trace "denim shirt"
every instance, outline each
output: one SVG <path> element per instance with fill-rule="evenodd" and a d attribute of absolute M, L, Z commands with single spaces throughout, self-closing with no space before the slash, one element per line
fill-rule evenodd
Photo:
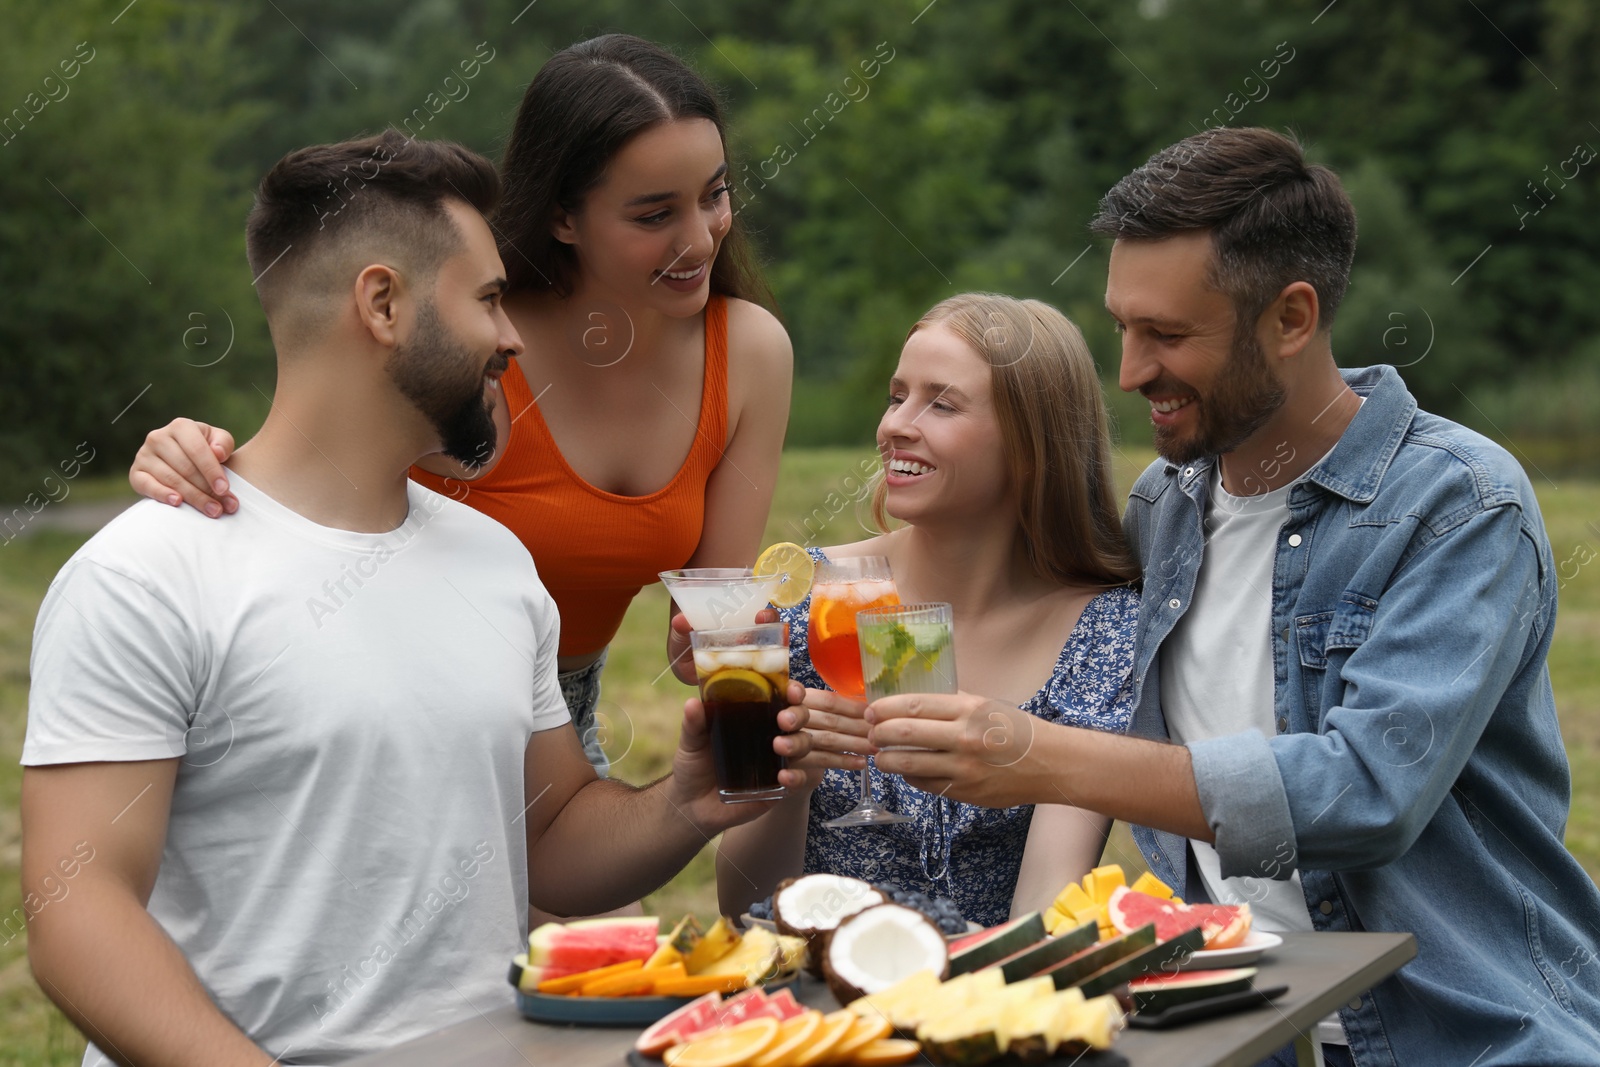
<path fill-rule="evenodd" d="M 1571 782 L 1545 660 L 1556 616 L 1556 573 L 1537 502 L 1524 472 L 1503 449 L 1467 429 L 1420 410 L 1392 367 L 1342 372 L 1364 404 L 1331 453 L 1290 493 L 1273 566 L 1271 632 L 1276 736 L 1250 732 L 1189 743 L 1197 789 L 1226 877 L 1300 878 L 1316 931 L 1409 931 L 1418 938 L 1418 958 L 1339 1012 L 1358 1065 L 1595 1064 L 1600 1057 L 1600 892 L 1563 845 Z M 1190 604 L 1203 556 L 1203 518 L 1213 457 L 1182 466 L 1157 459 L 1133 487 L 1124 524 L 1145 571 L 1134 666 L 1138 689 L 1131 733 L 1167 738 L 1160 700 L 1158 647 Z M 1136 827 L 1135 837 L 1156 875 L 1199 896 L 1182 836 Z"/>

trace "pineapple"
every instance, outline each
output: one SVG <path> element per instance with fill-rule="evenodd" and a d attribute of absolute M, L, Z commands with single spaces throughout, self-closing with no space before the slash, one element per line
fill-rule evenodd
<path fill-rule="evenodd" d="M 1125 1026 L 1125 1016 L 1115 996 L 1108 994 L 1066 1007 L 1056 1018 L 1057 1027 L 1051 1034 L 1059 1050 L 1064 1046 L 1070 1051 L 1077 1051 L 1085 1048 L 1106 1049 L 1110 1047 L 1116 1036 Z"/>
<path fill-rule="evenodd" d="M 807 944 L 806 938 L 779 934 L 777 938 L 780 954 L 779 975 L 789 975 L 798 972 L 804 963 Z"/>
<path fill-rule="evenodd" d="M 991 968 L 959 976 L 943 984 L 927 996 L 894 1003 L 890 1018 L 897 1030 L 914 1031 L 926 1020 L 945 1018 L 969 1006 L 980 1002 L 1000 992 L 1006 986 L 1000 970 Z"/>
<path fill-rule="evenodd" d="M 688 959 L 704 936 L 704 932 L 695 916 L 687 913 L 666 937 L 665 941 L 684 958 Z"/>
<path fill-rule="evenodd" d="M 932 994 L 941 988 L 940 979 L 931 971 L 925 970 L 913 974 L 887 989 L 852 1002 L 848 1008 L 860 1016 L 878 1014 L 893 1020 L 895 1008 L 903 1001 L 916 1002 Z"/>
<path fill-rule="evenodd" d="M 732 949 L 712 962 L 697 969 L 690 967 L 690 973 L 704 976 L 745 975 L 748 985 L 756 985 L 773 977 L 780 971 L 781 950 L 777 935 L 760 927 L 752 927 Z M 714 926 L 701 945 L 710 941 L 717 930 Z"/>
<path fill-rule="evenodd" d="M 917 1035 L 930 1059 L 936 1064 L 964 1067 L 990 1062 L 1006 1053 L 1019 1020 L 1034 1002 L 1054 999 L 1055 993 L 1052 980 L 1040 977 L 1016 982 L 991 995 L 987 995 L 951 1016 L 932 1018 L 917 1029 Z"/>
<path fill-rule="evenodd" d="M 702 937 L 690 938 L 691 950 L 685 953 L 687 973 L 691 975 L 704 973 L 705 969 L 737 948 L 741 942 L 741 936 L 726 917 L 719 917 L 715 924 Z M 693 923 L 692 917 L 687 917 L 670 936 L 675 947 L 682 953 L 684 949 L 679 945 L 680 931 L 685 931 L 685 923 Z"/>

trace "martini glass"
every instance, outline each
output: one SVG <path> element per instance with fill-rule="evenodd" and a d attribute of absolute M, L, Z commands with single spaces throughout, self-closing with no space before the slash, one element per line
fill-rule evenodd
<path fill-rule="evenodd" d="M 813 580 L 808 628 L 808 647 L 813 666 L 826 683 L 839 694 L 858 699 L 865 698 L 863 664 L 857 634 L 857 613 L 868 608 L 900 603 L 886 558 L 868 555 L 818 563 Z M 823 824 L 830 827 L 850 827 L 880 825 L 908 821 L 907 817 L 882 807 L 872 797 L 870 771 L 865 768 L 860 773 L 860 795 L 858 805 L 848 813 Z"/>
<path fill-rule="evenodd" d="M 758 613 L 765 608 L 781 580 L 781 576 L 756 576 L 751 568 L 688 568 L 660 572 L 658 576 L 692 629 L 710 631 L 755 626 Z"/>

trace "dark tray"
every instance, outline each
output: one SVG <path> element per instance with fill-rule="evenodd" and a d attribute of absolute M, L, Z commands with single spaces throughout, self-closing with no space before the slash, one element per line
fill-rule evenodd
<path fill-rule="evenodd" d="M 1256 988 L 1193 1001 L 1156 1013 L 1140 1012 L 1128 1016 L 1128 1025 L 1133 1028 L 1148 1029 L 1164 1029 L 1182 1025 L 1212 1017 L 1262 1006 L 1287 992 L 1289 986 L 1281 985 L 1263 989 Z"/>

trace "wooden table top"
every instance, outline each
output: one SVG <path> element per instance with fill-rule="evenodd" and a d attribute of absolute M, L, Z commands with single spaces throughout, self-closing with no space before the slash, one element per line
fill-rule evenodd
<path fill-rule="evenodd" d="M 1283 935 L 1283 943 L 1258 963 L 1257 987 L 1289 986 L 1287 994 L 1260 1007 L 1164 1031 L 1128 1029 L 1119 1038 L 1113 1050 L 1136 1067 L 1251 1067 L 1301 1036 L 1314 1036 L 1317 1021 L 1356 999 L 1417 955 L 1415 939 L 1408 933 L 1307 933 Z M 620 1067 L 642 1027 L 586 1028 L 535 1023 L 519 1015 L 508 985 L 506 1002 L 463 1022 L 396 1047 L 349 1061 L 348 1067 L 436 1067 L 441 1064 L 480 1067 Z M 821 983 L 805 979 L 800 990 L 801 1002 L 825 1010 L 836 1009 L 836 1002 Z"/>

